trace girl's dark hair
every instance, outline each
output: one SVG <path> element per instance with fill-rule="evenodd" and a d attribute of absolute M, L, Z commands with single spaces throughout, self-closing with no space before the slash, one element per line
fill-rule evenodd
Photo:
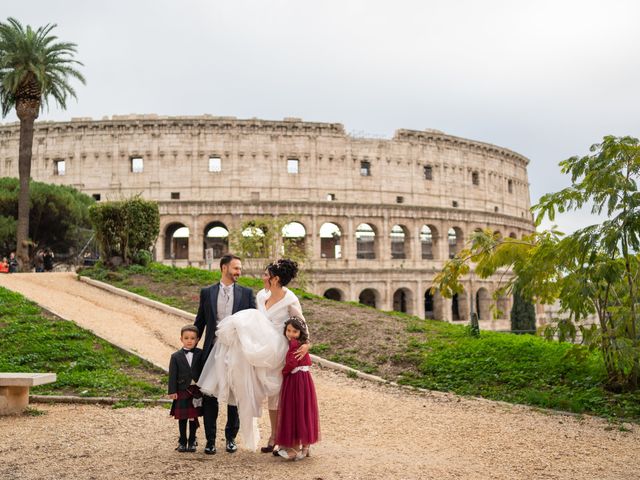
<path fill-rule="evenodd" d="M 285 286 L 290 283 L 291 280 L 296 277 L 298 270 L 298 265 L 296 262 L 289 259 L 279 259 L 274 262 L 270 263 L 266 268 L 267 272 L 272 276 L 279 276 L 281 286 Z"/>
<path fill-rule="evenodd" d="M 307 343 L 308 339 L 308 335 L 306 323 L 301 319 L 299 317 L 293 316 L 286 321 L 284 325 L 284 330 L 283 332 L 286 336 L 286 329 L 288 325 L 290 325 L 297 330 L 300 331 L 300 335 L 298 339 L 299 343 L 304 344 L 302 343 Z"/>

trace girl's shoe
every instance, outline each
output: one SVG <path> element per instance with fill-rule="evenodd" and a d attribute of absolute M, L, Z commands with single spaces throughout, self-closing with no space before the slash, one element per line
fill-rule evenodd
<path fill-rule="evenodd" d="M 310 457 L 310 446 L 305 446 L 307 447 L 303 447 L 301 452 L 304 457 Z"/>
<path fill-rule="evenodd" d="M 278 451 L 278 454 L 282 457 L 288 460 L 295 461 L 303 460 L 304 456 L 301 451 L 291 448 L 287 449 L 282 449 Z"/>

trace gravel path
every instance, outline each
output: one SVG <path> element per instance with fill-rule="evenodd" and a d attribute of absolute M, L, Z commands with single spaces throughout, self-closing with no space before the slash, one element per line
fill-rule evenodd
<path fill-rule="evenodd" d="M 223 452 L 209 458 L 202 453 L 180 454 L 174 451 L 178 427 L 164 408 L 124 409 L 82 405 L 35 405 L 45 416 L 0 417 L 0 479 L 85 479 L 130 478 L 150 479 L 186 477 L 197 479 L 418 479 L 508 479 L 519 478 L 562 479 L 640 479 L 640 427 L 633 425 L 628 433 L 598 418 L 583 418 L 539 412 L 529 408 L 435 392 L 422 394 L 350 378 L 326 369 L 313 369 L 319 396 L 323 439 L 312 451 L 313 456 L 300 463 L 285 462 L 268 455 L 240 451 L 232 456 Z M 16 290 L 51 310 L 164 366 L 178 342 L 178 329 L 185 322 L 79 282 L 70 274 L 16 274 L 0 276 L 0 285 Z M 261 419 L 261 433 L 266 434 L 267 415 Z"/>

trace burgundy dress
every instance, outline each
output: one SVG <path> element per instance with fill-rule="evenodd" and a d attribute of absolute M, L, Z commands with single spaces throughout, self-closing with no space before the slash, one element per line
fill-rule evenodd
<path fill-rule="evenodd" d="M 276 444 L 285 447 L 297 448 L 301 445 L 315 444 L 320 438 L 317 398 L 313 380 L 308 370 L 312 360 L 307 353 L 299 362 L 294 355 L 299 346 L 299 342 L 294 339 L 290 341 L 283 373 L 283 381 L 280 394 L 276 440 Z"/>

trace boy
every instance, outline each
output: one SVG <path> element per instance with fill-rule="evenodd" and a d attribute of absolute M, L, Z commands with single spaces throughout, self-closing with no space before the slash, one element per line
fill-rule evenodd
<path fill-rule="evenodd" d="M 202 356 L 202 350 L 196 347 L 199 340 L 199 329 L 193 325 L 184 325 L 181 330 L 181 340 L 183 347 L 171 355 L 169 371 L 168 397 L 173 399 L 170 415 L 179 420 L 179 446 L 175 449 L 179 452 L 196 452 L 196 431 L 199 426 L 198 417 L 202 415 L 202 396 L 196 383 L 200 375 L 203 363 Z M 189 424 L 189 436 L 187 440 L 187 420 Z"/>

